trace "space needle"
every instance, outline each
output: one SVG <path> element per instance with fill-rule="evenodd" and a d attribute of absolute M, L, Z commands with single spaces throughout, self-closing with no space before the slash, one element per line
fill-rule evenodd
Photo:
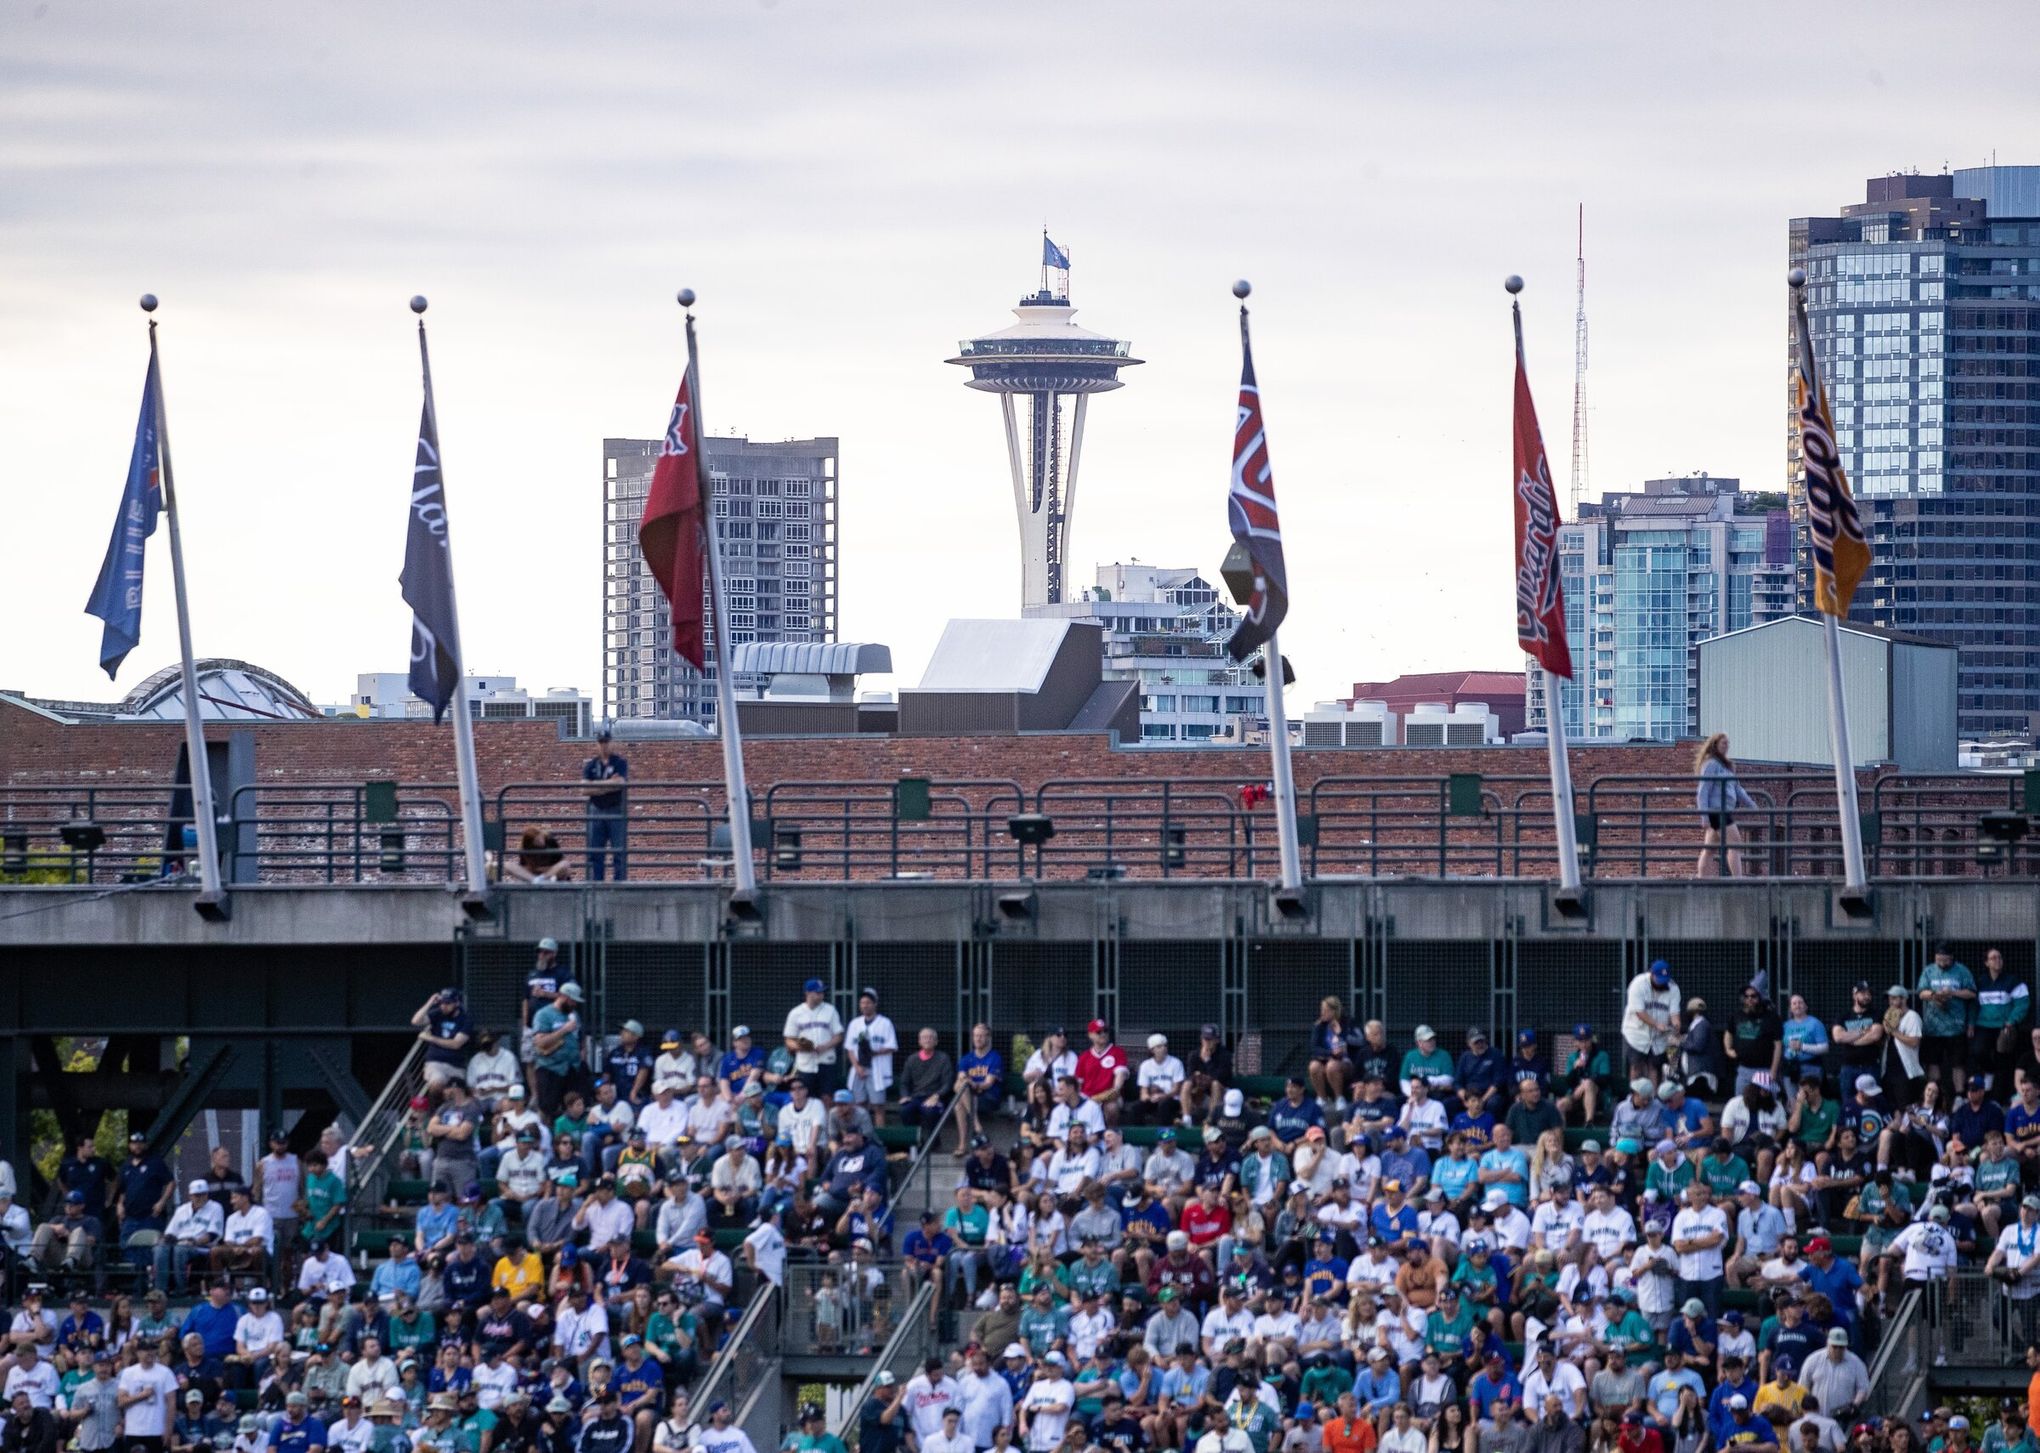
<path fill-rule="evenodd" d="M 1130 356 L 1130 344 L 1077 327 L 1068 293 L 1069 257 L 1044 234 L 1041 288 L 1015 306 L 1016 325 L 960 344 L 959 355 L 946 362 L 971 369 L 968 387 L 1000 396 L 1023 558 L 1022 608 L 1063 601 L 1069 533 L 1089 396 L 1122 387 L 1118 370 L 1144 361 Z M 1026 399 L 1027 417 L 1023 428 L 1015 401 Z"/>

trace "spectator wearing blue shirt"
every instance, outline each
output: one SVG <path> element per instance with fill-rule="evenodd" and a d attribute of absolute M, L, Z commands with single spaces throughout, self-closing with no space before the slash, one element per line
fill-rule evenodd
<path fill-rule="evenodd" d="M 1722 1376 L 1708 1402 L 1707 1413 L 1709 1427 L 1718 1447 L 1727 1447 L 1735 1430 L 1731 1400 L 1741 1399 L 1745 1413 L 1752 1405 L 1760 1386 L 1747 1372 L 1744 1357 L 1732 1354 L 1723 1360 Z"/>
<path fill-rule="evenodd" d="M 1973 1151 L 1981 1148 L 1987 1135 L 1994 1130 L 2002 1133 L 2006 1127 L 2006 1116 L 2003 1106 L 1987 1095 L 1994 1083 L 1992 1074 L 1973 1071 L 1967 1080 L 1964 1100 L 1954 1108 L 1949 1117 L 1949 1130 L 1951 1137 L 1960 1141 L 1965 1150 Z"/>
<path fill-rule="evenodd" d="M 135 1232 L 145 1230 L 162 1231 L 166 1225 L 175 1182 L 170 1170 L 160 1157 L 147 1153 L 147 1137 L 137 1130 L 129 1137 L 129 1156 L 117 1175 L 118 1196 L 116 1200 L 123 1246 Z"/>
<path fill-rule="evenodd" d="M 1705 1104 L 1697 1098 L 1687 1094 L 1683 1084 L 1668 1079 L 1658 1090 L 1663 1118 L 1663 1135 L 1672 1139 L 1682 1150 L 1711 1141 L 1715 1135 L 1715 1123 Z"/>
<path fill-rule="evenodd" d="M 1504 1350 L 1499 1346 L 1490 1346 L 1481 1372 L 1474 1377 L 1470 1385 L 1469 1398 L 1474 1405 L 1477 1422 L 1490 1419 L 1493 1403 L 1505 1394 L 1512 1402 L 1520 1404 L 1522 1396 L 1521 1380 L 1508 1368 Z"/>
<path fill-rule="evenodd" d="M 308 1453 L 326 1446 L 327 1434 L 323 1422 L 309 1414 L 309 1397 L 301 1390 L 293 1390 L 286 1397 L 285 1415 L 270 1426 L 267 1444 L 276 1453 Z"/>
<path fill-rule="evenodd" d="M 822 1172 L 823 1188 L 816 1197 L 818 1207 L 832 1218 L 839 1217 L 868 1186 L 883 1195 L 886 1188 L 886 1166 L 884 1150 L 867 1145 L 861 1129 L 853 1123 L 843 1131 L 841 1147 L 830 1159 Z"/>
<path fill-rule="evenodd" d="M 641 1107 L 650 1101 L 650 1080 L 655 1057 L 644 1041 L 644 1026 L 637 1019 L 626 1019 L 620 1028 L 616 1042 L 607 1052 L 603 1065 L 603 1076 L 618 1087 L 619 1096 L 635 1107 Z"/>
<path fill-rule="evenodd" d="M 1303 1140 L 1306 1132 L 1312 1127 L 1323 1128 L 1325 1123 L 1322 1109 L 1318 1101 L 1308 1095 L 1306 1079 L 1292 1075 L 1287 1081 L 1284 1098 L 1276 1101 L 1269 1109 L 1265 1123 L 1285 1153 L 1292 1153 Z"/>
<path fill-rule="evenodd" d="M 1455 1069 L 1454 1081 L 1463 1093 L 1471 1090 L 1481 1107 L 1492 1111 L 1502 1109 L 1507 1071 L 1502 1054 L 1492 1047 L 1485 1030 L 1480 1025 L 1468 1028 L 1466 1037 L 1468 1049 L 1459 1056 Z"/>
<path fill-rule="evenodd" d="M 414 1232 L 414 1247 L 419 1254 L 450 1251 L 459 1228 L 459 1210 L 451 1201 L 451 1188 L 445 1181 L 434 1181 L 430 1186 L 426 1203 L 415 1213 Z"/>
<path fill-rule="evenodd" d="M 1430 1176 L 1432 1162 L 1428 1153 L 1419 1146 L 1412 1146 L 1405 1130 L 1398 1125 L 1389 1127 L 1384 1136 L 1385 1144 L 1379 1158 L 1381 1178 L 1399 1181 L 1409 1196 L 1414 1198 L 1421 1194 Z"/>
<path fill-rule="evenodd" d="M 1804 997 L 1796 993 L 1789 996 L 1788 1016 L 1782 1023 L 1783 1070 L 1788 1079 L 1822 1078 L 1830 1044 L 1828 1031 L 1819 1018 L 1811 1015 Z"/>
<path fill-rule="evenodd" d="M 1402 1394 L 1402 1381 L 1391 1361 L 1387 1349 L 1377 1345 L 1369 1349 L 1365 1368 L 1357 1372 L 1352 1390 L 1360 1408 L 1370 1416 L 1378 1416 L 1394 1408 Z"/>
<path fill-rule="evenodd" d="M 230 1284 L 224 1279 L 213 1283 L 208 1289 L 206 1300 L 196 1305 L 187 1315 L 179 1329 L 180 1337 L 199 1335 L 209 1357 L 224 1358 L 236 1351 L 235 1329 L 245 1309 L 232 1300 Z"/>
<path fill-rule="evenodd" d="M 450 1079 L 463 1075 L 469 1055 L 468 1047 L 473 1036 L 473 1025 L 458 988 L 449 987 L 434 994 L 412 1016 L 410 1023 L 420 1031 L 417 1037 L 424 1046 L 422 1066 L 424 1082 L 428 1092 Z"/>
<path fill-rule="evenodd" d="M 1417 1236 L 1419 1225 L 1417 1208 L 1406 1197 L 1403 1185 L 1398 1180 L 1388 1179 L 1381 1182 L 1382 1198 L 1373 1206 L 1369 1219 L 1369 1230 L 1391 1247 L 1399 1247 L 1405 1242 Z"/>
<path fill-rule="evenodd" d="M 980 1022 L 972 1027 L 969 1049 L 958 1060 L 958 1086 L 959 1102 L 956 1115 L 959 1154 L 967 1152 L 969 1135 L 982 1131 L 983 1120 L 997 1114 L 1005 1098 L 1005 1061 L 994 1047 L 989 1026 Z"/>
<path fill-rule="evenodd" d="M 377 1266 L 370 1280 L 370 1292 L 378 1299 L 401 1292 L 415 1299 L 421 1288 L 422 1274 L 418 1263 L 412 1255 L 410 1245 L 399 1236 L 390 1241 L 388 1259 Z"/>
<path fill-rule="evenodd" d="M 745 1082 L 755 1078 L 762 1079 L 767 1062 L 764 1050 L 754 1042 L 747 1026 L 738 1025 L 733 1033 L 731 1049 L 722 1056 L 717 1069 L 717 1076 L 731 1096 L 740 1095 Z"/>
<path fill-rule="evenodd" d="M 1517 1208 L 1527 1207 L 1529 1194 L 1529 1161 L 1525 1152 L 1514 1146 L 1511 1132 L 1506 1124 L 1494 1126 L 1492 1147 L 1479 1157 L 1478 1179 L 1487 1193 L 1500 1192 Z"/>
<path fill-rule="evenodd" d="M 1549 1089 L 1549 1067 L 1541 1051 L 1536 1031 L 1527 1028 L 1518 1032 L 1516 1053 L 1509 1063 L 1509 1091 L 1512 1097 L 1522 1095 L 1521 1086 L 1527 1081 L 1534 1081 L 1543 1092 Z"/>
<path fill-rule="evenodd" d="M 1853 1262 L 1836 1257 L 1832 1243 L 1827 1236 L 1815 1236 L 1805 1246 L 1808 1264 L 1801 1268 L 1800 1276 L 1813 1290 L 1827 1297 L 1831 1304 L 1838 1323 L 1849 1331 L 1854 1343 L 1858 1313 L 1857 1297 L 1863 1286 L 1862 1278 Z"/>
<path fill-rule="evenodd" d="M 1775 1254 L 1787 1230 L 1782 1210 L 1764 1202 L 1762 1190 L 1755 1181 L 1745 1180 L 1738 1187 L 1734 1250 L 1726 1260 L 1726 1274 L 1730 1287 L 1742 1287 L 1756 1273 L 1762 1262 Z"/>
<path fill-rule="evenodd" d="M 1698 1401 L 1704 1405 L 1708 1395 L 1704 1379 L 1686 1362 L 1686 1355 L 1676 1349 L 1668 1348 L 1660 1371 L 1653 1375 L 1647 1385 L 1646 1395 L 1659 1422 L 1669 1426 L 1678 1414 L 1681 1389 L 1690 1388 Z"/>
<path fill-rule="evenodd" d="M 1702 1366 L 1711 1364 L 1719 1343 L 1718 1327 L 1714 1319 L 1707 1315 L 1704 1305 L 1696 1298 L 1688 1301 L 1681 1310 L 1681 1315 L 1672 1321 L 1665 1335 L 1665 1346 Z"/>
<path fill-rule="evenodd" d="M 1470 1152 L 1477 1157 L 1491 1148 L 1494 1130 L 1499 1121 L 1478 1092 L 1469 1090 L 1462 1092 L 1462 1110 L 1451 1119 L 1448 1129 L 1450 1135 L 1464 1138 Z"/>

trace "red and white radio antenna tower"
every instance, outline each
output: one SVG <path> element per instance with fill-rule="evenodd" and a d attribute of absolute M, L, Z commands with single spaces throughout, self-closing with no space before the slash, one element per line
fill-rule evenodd
<path fill-rule="evenodd" d="M 1570 484 L 1572 517 L 1577 519 L 1582 497 L 1588 483 L 1588 447 L 1585 398 L 1585 386 L 1588 363 L 1588 329 L 1585 305 L 1584 203 L 1579 205 L 1576 264 L 1577 293 L 1575 383 L 1573 406 L 1571 473 Z"/>

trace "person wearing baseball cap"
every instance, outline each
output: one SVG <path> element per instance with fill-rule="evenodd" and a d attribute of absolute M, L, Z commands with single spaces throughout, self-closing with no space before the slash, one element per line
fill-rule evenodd
<path fill-rule="evenodd" d="M 1665 1055 L 1680 1031 L 1681 996 L 1668 962 L 1660 958 L 1630 981 L 1625 992 L 1621 1031 L 1625 1052 L 1624 1072 L 1630 1079 L 1645 1078 L 1655 1084 L 1665 1068 Z"/>
<path fill-rule="evenodd" d="M 783 1045 L 794 1055 L 794 1073 L 807 1084 L 811 1092 L 825 1094 L 834 1091 L 838 1081 L 838 1051 L 844 1040 L 844 1026 L 822 980 L 810 977 L 802 985 L 802 1000 L 789 1011 L 782 1030 Z"/>
<path fill-rule="evenodd" d="M 1555 1100 L 1562 1116 L 1570 1123 L 1589 1125 L 1598 1124 L 1603 1082 L 1613 1081 L 1614 1073 L 1608 1054 L 1598 1043 L 1592 1024 L 1581 1020 L 1573 1025 L 1572 1042 L 1562 1061 L 1562 1071 L 1555 1087 Z"/>
<path fill-rule="evenodd" d="M 615 882 L 626 880 L 627 832 L 626 792 L 629 773 L 628 760 L 613 750 L 613 735 L 608 723 L 597 726 L 594 736 L 597 752 L 582 765 L 581 778 L 586 796 L 586 837 L 588 878 L 595 883 L 604 881 L 606 867 L 613 863 Z"/>
<path fill-rule="evenodd" d="M 1128 1118 L 1138 1123 L 1157 1125 L 1173 1125 L 1178 1117 L 1180 1099 L 1186 1075 L 1182 1061 L 1171 1053 L 1167 1035 L 1153 1032 L 1147 1039 L 1148 1056 L 1141 1061 L 1134 1075 L 1138 1098 L 1128 1112 Z"/>
<path fill-rule="evenodd" d="M 1084 1098 L 1098 1107 L 1108 1125 L 1116 1125 L 1119 1119 L 1124 1088 L 1131 1075 L 1131 1069 L 1124 1050 L 1113 1042 L 1109 1026 L 1101 1019 L 1093 1019 L 1087 1027 L 1090 1047 L 1077 1058 L 1076 1077 L 1078 1087 Z"/>

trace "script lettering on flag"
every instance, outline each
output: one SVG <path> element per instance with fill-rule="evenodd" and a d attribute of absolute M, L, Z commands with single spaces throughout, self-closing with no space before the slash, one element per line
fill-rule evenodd
<path fill-rule="evenodd" d="M 1571 680 L 1573 673 L 1565 627 L 1558 545 L 1559 509 L 1527 379 L 1519 333 L 1514 398 L 1514 469 L 1515 594 L 1519 646 L 1554 676 Z"/>
<path fill-rule="evenodd" d="M 1798 310 L 1797 410 L 1804 469 L 1810 543 L 1814 564 L 1816 609 L 1833 617 L 1846 618 L 1854 593 L 1872 558 L 1835 444 L 1830 411 L 1811 352 L 1803 305 Z"/>
<path fill-rule="evenodd" d="M 153 343 L 143 397 L 122 498 L 102 566 L 85 611 L 103 621 L 100 662 L 111 680 L 139 641 L 147 539 L 155 533 L 163 504 L 159 447 L 157 397 L 159 379 Z"/>
<path fill-rule="evenodd" d="M 432 706 L 435 723 L 442 720 L 455 695 L 462 674 L 451 572 L 448 522 L 435 417 L 428 381 L 415 460 L 405 561 L 401 576 L 402 596 L 414 611 L 408 684 L 411 691 Z"/>
<path fill-rule="evenodd" d="M 1286 566 L 1272 474 L 1250 348 L 1243 331 L 1243 370 L 1237 412 L 1228 512 L 1232 536 L 1251 556 L 1255 573 L 1253 590 L 1240 624 L 1227 644 L 1233 660 L 1242 662 L 1269 640 L 1286 616 L 1288 605 Z"/>
<path fill-rule="evenodd" d="M 683 375 L 652 477 L 638 531 L 639 544 L 647 566 L 669 604 L 673 633 L 673 651 L 700 670 L 705 668 L 703 591 L 706 574 L 705 508 L 691 397 L 691 375 Z"/>

